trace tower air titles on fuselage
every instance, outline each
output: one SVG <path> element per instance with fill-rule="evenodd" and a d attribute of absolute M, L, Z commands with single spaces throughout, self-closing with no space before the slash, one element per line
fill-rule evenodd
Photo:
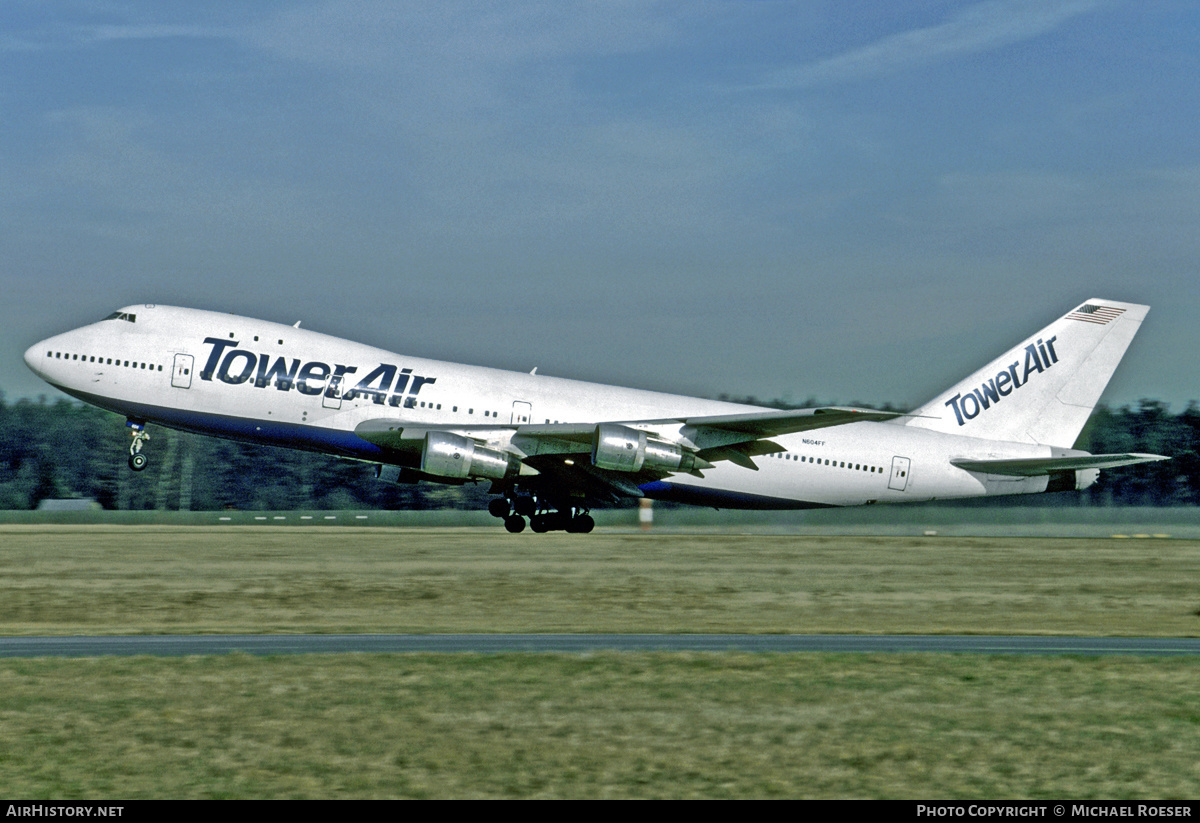
<path fill-rule="evenodd" d="M 206 337 L 204 343 L 212 347 L 200 376 L 200 380 L 211 382 L 215 379 L 231 385 L 248 384 L 258 388 L 265 388 L 273 384 L 278 391 L 289 391 L 294 388 L 302 394 L 314 396 L 334 392 L 347 375 L 359 373 L 358 367 L 314 361 L 302 363 L 301 359 L 276 356 L 272 363 L 271 355 L 238 348 L 239 341 Z M 375 404 L 412 407 L 422 386 L 436 382 L 436 378 L 412 374 L 412 369 L 384 363 L 373 368 L 356 384 L 341 395 L 348 400 L 361 396 L 370 397 Z"/>

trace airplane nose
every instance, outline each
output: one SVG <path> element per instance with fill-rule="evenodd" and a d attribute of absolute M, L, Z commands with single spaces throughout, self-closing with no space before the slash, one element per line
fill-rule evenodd
<path fill-rule="evenodd" d="M 36 374 L 42 377 L 43 371 L 41 367 L 42 362 L 46 357 L 47 348 L 44 341 L 35 344 L 26 351 L 24 355 L 24 359 L 28 367 Z"/>

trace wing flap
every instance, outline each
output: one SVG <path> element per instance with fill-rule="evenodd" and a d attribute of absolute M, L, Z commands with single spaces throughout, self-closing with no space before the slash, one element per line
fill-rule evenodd
<path fill-rule="evenodd" d="M 408 424 L 392 419 L 374 419 L 364 421 L 356 426 L 354 431 L 355 435 L 375 445 L 392 449 L 403 450 L 424 439 L 428 432 L 450 432 L 481 441 L 485 441 L 502 432 L 513 432 L 514 426 L 493 425 L 443 426 L 427 424 Z"/>
<path fill-rule="evenodd" d="M 559 488 L 579 490 L 585 497 L 616 502 L 624 498 L 639 498 L 643 496 L 638 484 L 659 479 L 665 475 L 658 473 L 642 473 L 627 475 L 598 468 L 585 461 L 564 460 L 560 457 L 546 455 L 527 457 L 524 462 L 545 477 L 550 478 Z"/>

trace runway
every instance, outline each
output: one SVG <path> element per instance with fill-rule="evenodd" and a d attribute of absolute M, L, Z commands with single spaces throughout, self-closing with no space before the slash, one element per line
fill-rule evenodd
<path fill-rule="evenodd" d="M 422 635 L 375 634 L 367 635 L 184 635 L 29 637 L 0 638 L 0 657 L 20 658 L 43 657 L 160 656 L 218 655 L 237 653 L 267 655 L 338 653 L 564 653 L 581 654 L 603 652 L 726 652 L 787 653 L 810 652 L 863 653 L 951 653 L 1042 655 L 1128 655 L 1179 656 L 1200 654 L 1200 638 L 1154 638 L 1049 636 L 927 635 L 787 635 L 707 634 L 685 635 L 645 634 L 444 634 Z"/>

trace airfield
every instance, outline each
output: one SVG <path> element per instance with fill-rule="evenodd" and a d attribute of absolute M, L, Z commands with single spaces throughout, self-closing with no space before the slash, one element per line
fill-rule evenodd
<path fill-rule="evenodd" d="M 837 523 L 827 512 L 767 521 L 691 512 L 657 512 L 654 530 L 640 531 L 632 512 L 616 512 L 591 535 L 508 535 L 485 515 L 480 527 L 387 522 L 373 513 L 339 513 L 336 525 L 290 513 L 193 513 L 172 519 L 153 513 L 57 513 L 57 523 L 31 523 L 23 513 L 0 525 L 0 632 L 8 643 L 69 644 L 97 636 L 107 643 L 191 643 L 178 651 L 41 651 L 0 660 L 0 783 L 20 797 L 767 797 L 1150 798 L 1195 796 L 1200 790 L 1200 719 L 1192 699 L 1198 674 L 1200 521 L 1192 510 L 938 510 L 935 506 L 876 523 L 883 509 Z M 813 651 L 785 645 L 798 637 L 825 636 L 836 645 Z M 437 638 L 478 638 L 484 647 L 433 648 Z M 633 641 L 626 652 L 614 643 L 569 645 L 586 636 Z M 504 639 L 551 639 L 546 648 L 504 645 Z M 282 637 L 296 649 L 246 647 Z M 349 651 L 331 645 L 341 638 L 365 640 Z M 763 638 L 760 651 L 730 638 Z"/>

